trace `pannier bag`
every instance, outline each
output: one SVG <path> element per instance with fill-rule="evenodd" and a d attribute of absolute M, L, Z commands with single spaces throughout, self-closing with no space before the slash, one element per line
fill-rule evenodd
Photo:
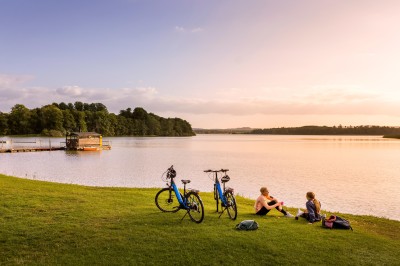
<path fill-rule="evenodd" d="M 255 230 L 259 228 L 258 223 L 254 220 L 243 220 L 243 221 L 236 225 L 236 229 L 239 230 Z"/>
<path fill-rule="evenodd" d="M 349 221 L 345 219 L 338 216 L 332 215 L 327 219 L 323 217 L 322 220 L 322 227 L 333 229 L 349 229 L 353 230 L 351 226 Z"/>

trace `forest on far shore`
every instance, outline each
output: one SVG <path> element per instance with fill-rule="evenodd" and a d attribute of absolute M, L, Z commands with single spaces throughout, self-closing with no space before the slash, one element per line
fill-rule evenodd
<path fill-rule="evenodd" d="M 76 102 L 74 103 L 53 103 L 39 108 L 29 109 L 21 104 L 17 104 L 12 107 L 10 113 L 6 113 L 0 112 L 0 135 L 24 135 L 37 134 L 48 136 L 61 137 L 70 132 L 96 132 L 106 136 L 191 136 L 195 135 L 189 122 L 180 118 L 164 118 L 149 112 L 140 107 L 132 109 L 121 110 L 119 114 L 109 113 L 106 106 L 101 103 L 88 103 Z"/>
<path fill-rule="evenodd" d="M 265 134 L 288 135 L 400 135 L 400 127 L 378 126 L 360 125 L 362 126 L 344 126 L 340 125 L 338 126 L 329 127 L 327 126 L 314 126 L 292 127 L 271 128 L 259 129 L 255 129 L 249 132 L 249 134 Z"/>
<path fill-rule="evenodd" d="M 269 128 L 261 129 L 246 127 L 237 128 L 217 129 L 211 129 L 195 128 L 193 129 L 196 134 L 258 134 L 281 135 L 383 135 L 386 137 L 391 137 L 400 138 L 400 127 L 378 126 L 365 125 L 357 126 L 344 126 L 340 125 L 338 126 L 329 127 L 327 126 L 313 126 L 291 127 Z"/>

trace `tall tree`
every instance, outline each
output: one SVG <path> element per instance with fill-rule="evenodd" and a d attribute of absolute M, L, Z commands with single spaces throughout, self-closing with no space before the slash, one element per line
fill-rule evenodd
<path fill-rule="evenodd" d="M 71 132 L 76 131 L 77 125 L 77 124 L 72 113 L 69 109 L 66 109 L 62 111 L 63 117 L 63 125 L 64 129 L 68 132 Z M 61 107 L 61 104 L 60 105 Z"/>
<path fill-rule="evenodd" d="M 147 116 L 146 124 L 148 128 L 148 134 L 151 135 L 157 136 L 160 135 L 161 131 L 161 125 L 159 121 L 155 115 L 153 114 L 149 114 L 148 118 Z"/>
<path fill-rule="evenodd" d="M 40 134 L 44 128 L 41 117 L 42 112 L 41 108 L 35 108 L 31 110 L 30 111 L 30 115 L 29 126 L 31 130 L 32 133 L 36 134 Z"/>
<path fill-rule="evenodd" d="M 7 135 L 8 133 L 8 114 L 0 112 L 0 135 Z"/>
<path fill-rule="evenodd" d="M 8 123 L 9 123 L 10 134 L 28 134 L 32 133 L 30 126 L 30 112 L 28 108 L 21 104 L 16 104 L 16 105 L 12 107 L 9 117 Z"/>
<path fill-rule="evenodd" d="M 132 118 L 132 109 L 130 108 L 125 109 L 127 110 L 120 110 L 120 114 L 119 115 L 124 117 L 127 118 Z"/>
<path fill-rule="evenodd" d="M 69 109 L 68 105 L 66 103 L 62 102 L 58 105 L 58 106 L 60 110 L 65 110 Z"/>
<path fill-rule="evenodd" d="M 48 105 L 41 108 L 41 112 L 42 124 L 44 128 L 45 129 L 50 130 L 54 130 L 58 131 L 63 132 L 65 131 L 63 127 L 63 114 L 61 110 L 57 107 L 54 105 Z"/>
<path fill-rule="evenodd" d="M 84 106 L 82 102 L 77 101 L 77 102 L 74 103 L 74 106 L 77 111 L 84 111 Z"/>
<path fill-rule="evenodd" d="M 87 125 L 85 119 L 85 112 L 81 111 L 74 111 L 73 114 L 77 125 L 76 131 L 81 132 L 86 132 L 87 130 Z"/>

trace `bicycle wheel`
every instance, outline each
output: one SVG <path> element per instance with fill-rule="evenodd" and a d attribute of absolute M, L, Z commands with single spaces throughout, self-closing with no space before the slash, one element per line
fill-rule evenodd
<path fill-rule="evenodd" d="M 191 220 L 197 223 L 201 223 L 204 217 L 204 209 L 202 201 L 198 194 L 197 194 L 193 192 L 189 192 L 186 196 L 186 202 L 189 208 L 188 212 Z"/>
<path fill-rule="evenodd" d="M 162 211 L 165 212 L 176 212 L 180 209 L 179 207 L 180 205 L 172 188 L 166 188 L 162 189 L 156 194 L 155 199 L 156 206 Z"/>
<path fill-rule="evenodd" d="M 237 207 L 235 198 L 232 192 L 229 191 L 225 193 L 225 197 L 227 201 L 228 206 L 226 207 L 227 209 L 228 214 L 231 219 L 234 220 L 237 218 Z"/>

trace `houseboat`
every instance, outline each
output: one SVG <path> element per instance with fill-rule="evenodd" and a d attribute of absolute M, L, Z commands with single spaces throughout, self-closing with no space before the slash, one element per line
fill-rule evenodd
<path fill-rule="evenodd" d="M 105 142 L 103 143 L 102 135 L 98 133 L 94 132 L 73 132 L 66 135 L 66 149 L 68 150 L 89 151 L 110 150 L 111 146 L 109 142 Z"/>

